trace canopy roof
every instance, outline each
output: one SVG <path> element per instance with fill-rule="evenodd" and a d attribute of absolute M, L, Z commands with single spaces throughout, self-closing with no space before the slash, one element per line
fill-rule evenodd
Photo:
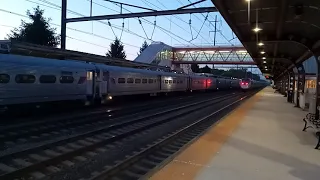
<path fill-rule="evenodd" d="M 248 0 L 211 0 L 234 32 L 247 50 L 262 72 L 263 73 L 270 73 L 276 77 L 280 75 L 288 69 L 295 68 L 294 64 L 302 62 L 319 51 L 320 41 L 320 0 L 250 0 L 250 13 L 248 13 Z M 252 29 L 258 27 L 262 30 L 256 32 Z M 259 46 L 258 43 L 262 43 L 265 45 Z M 265 54 L 260 53 L 265 51 Z"/>

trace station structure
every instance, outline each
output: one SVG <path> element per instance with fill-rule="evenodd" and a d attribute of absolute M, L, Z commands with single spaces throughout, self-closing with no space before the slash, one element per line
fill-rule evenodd
<path fill-rule="evenodd" d="M 262 0 L 250 1 L 212 0 L 215 6 L 237 36 L 262 72 L 272 74 L 276 84 L 282 93 L 287 94 L 288 101 L 296 103 L 297 107 L 302 104 L 298 101 L 305 95 L 306 83 L 306 67 L 302 62 L 309 61 L 316 70 L 315 75 L 316 79 L 311 84 L 314 88 L 312 101 L 315 101 L 315 105 L 310 107 L 319 119 L 320 91 L 320 79 L 319 75 L 320 69 L 319 59 L 320 51 L 320 25 L 316 18 L 319 14 L 319 2 L 314 0 L 296 1 L 279 0 L 261 1 Z"/>
<path fill-rule="evenodd" d="M 320 2 L 315 0 L 211 0 L 215 6 L 241 42 L 253 61 L 264 74 L 268 74 L 274 81 L 277 89 L 280 94 L 270 87 L 264 89 L 214 125 L 203 135 L 191 143 L 153 174 L 148 177 L 153 180 L 168 179 L 184 180 L 195 179 L 199 180 L 214 179 L 220 180 L 229 179 L 271 179 L 294 180 L 304 179 L 306 180 L 319 179 L 320 159 L 319 150 L 314 150 L 320 148 L 320 121 L 319 117 L 320 103 L 320 23 L 318 19 L 320 12 Z"/>
<path fill-rule="evenodd" d="M 152 64 L 162 66 L 167 66 L 175 70 L 183 70 L 186 74 L 192 73 L 191 68 L 191 64 L 200 64 L 225 65 L 255 65 L 255 63 L 247 52 L 244 47 L 238 46 L 239 47 L 226 46 L 222 47 L 210 46 L 186 47 L 173 47 L 165 44 L 161 42 L 154 42 L 149 45 L 134 61 L 135 62 Z"/>

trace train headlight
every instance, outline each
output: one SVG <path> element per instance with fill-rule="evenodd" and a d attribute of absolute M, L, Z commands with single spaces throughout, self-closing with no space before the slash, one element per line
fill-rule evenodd
<path fill-rule="evenodd" d="M 108 101 L 109 100 L 112 100 L 114 98 L 111 96 L 107 96 Z"/>

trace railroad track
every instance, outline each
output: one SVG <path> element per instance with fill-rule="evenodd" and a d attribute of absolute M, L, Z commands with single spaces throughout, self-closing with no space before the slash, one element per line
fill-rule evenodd
<path fill-rule="evenodd" d="M 52 174 L 62 171 L 60 170 L 74 165 L 76 160 L 77 162 L 85 161 L 91 157 L 95 157 L 106 152 L 122 143 L 119 141 L 125 141 L 138 135 L 144 134 L 152 129 L 170 122 L 174 122 L 178 118 L 217 104 L 226 100 L 238 97 L 240 94 L 232 94 L 230 95 L 226 95 L 187 104 L 183 106 L 173 108 L 152 114 L 138 116 L 128 121 L 121 122 L 114 124 L 101 127 L 97 129 L 65 138 L 56 139 L 39 145 L 14 152 L 4 153 L 0 154 L 0 179 L 29 178 L 45 178 Z M 117 168 L 113 167 L 112 171 Z"/>
<path fill-rule="evenodd" d="M 21 124 L 0 129 L 1 133 L 0 138 L 0 155 L 9 152 L 14 152 L 34 146 L 38 146 L 46 142 L 52 142 L 60 138 L 69 137 L 77 134 L 81 134 L 90 131 L 92 131 L 98 127 L 111 125 L 115 123 L 124 122 L 137 116 L 143 114 L 151 114 L 186 103 L 196 102 L 202 99 L 206 99 L 213 95 L 205 95 L 195 98 L 190 97 L 175 99 L 164 102 L 158 102 L 150 104 L 139 105 L 134 107 L 128 107 L 113 113 L 104 111 L 95 113 L 86 114 L 82 116 L 71 117 L 69 120 L 67 116 L 57 120 L 54 119 L 50 121 L 33 122 L 20 125 Z M 164 107 L 164 103 L 168 105 Z"/>
<path fill-rule="evenodd" d="M 211 126 L 218 120 L 224 116 L 223 112 L 227 112 L 233 109 L 238 104 L 255 93 L 251 93 L 235 101 L 228 103 L 224 105 L 218 109 L 199 119 L 191 124 L 185 126 L 155 141 L 150 144 L 145 148 L 138 152 L 134 152 L 121 161 L 118 161 L 115 165 L 111 166 L 105 166 L 103 170 L 99 172 L 95 172 L 92 177 L 84 179 L 87 180 L 98 180 L 111 179 L 115 180 L 128 179 L 146 179 L 156 172 L 157 168 L 162 163 L 171 156 L 175 154 L 184 146 L 194 139 L 198 137 L 202 134 Z M 216 119 L 211 117 L 216 116 Z"/>
<path fill-rule="evenodd" d="M 0 138 L 0 156 L 2 151 L 16 151 L 13 149 L 17 148 L 19 149 L 32 145 L 36 145 L 40 143 L 38 142 L 52 140 L 64 136 L 71 136 L 69 135 L 85 132 L 91 129 L 94 129 L 101 126 L 111 125 L 119 121 L 125 121 L 129 118 L 132 118 L 142 113 L 146 114 L 155 113 L 164 109 L 190 102 L 196 102 L 200 99 L 205 99 L 213 95 L 207 95 L 198 97 L 195 99 L 192 97 L 188 97 L 157 102 L 149 104 L 145 104 L 119 109 L 98 111 L 77 116 L 57 118 L 54 118 L 49 121 L 32 122 L 5 127 L 0 128 L 1 133 Z M 167 104 L 170 105 L 163 106 Z"/>

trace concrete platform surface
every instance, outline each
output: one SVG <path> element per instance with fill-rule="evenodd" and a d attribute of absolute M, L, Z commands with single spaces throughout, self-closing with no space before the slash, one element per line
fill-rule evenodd
<path fill-rule="evenodd" d="M 281 95 L 275 94 L 273 88 L 267 87 L 246 102 L 214 126 L 205 134 L 189 146 L 169 163 L 148 179 L 159 180 L 186 180 L 190 179 L 203 180 L 320 180 L 320 150 L 314 150 L 317 140 L 312 131 L 308 132 L 302 132 L 303 124 L 302 119 L 307 113 L 298 108 L 294 108 L 292 104 L 287 103 L 285 98 Z"/>

